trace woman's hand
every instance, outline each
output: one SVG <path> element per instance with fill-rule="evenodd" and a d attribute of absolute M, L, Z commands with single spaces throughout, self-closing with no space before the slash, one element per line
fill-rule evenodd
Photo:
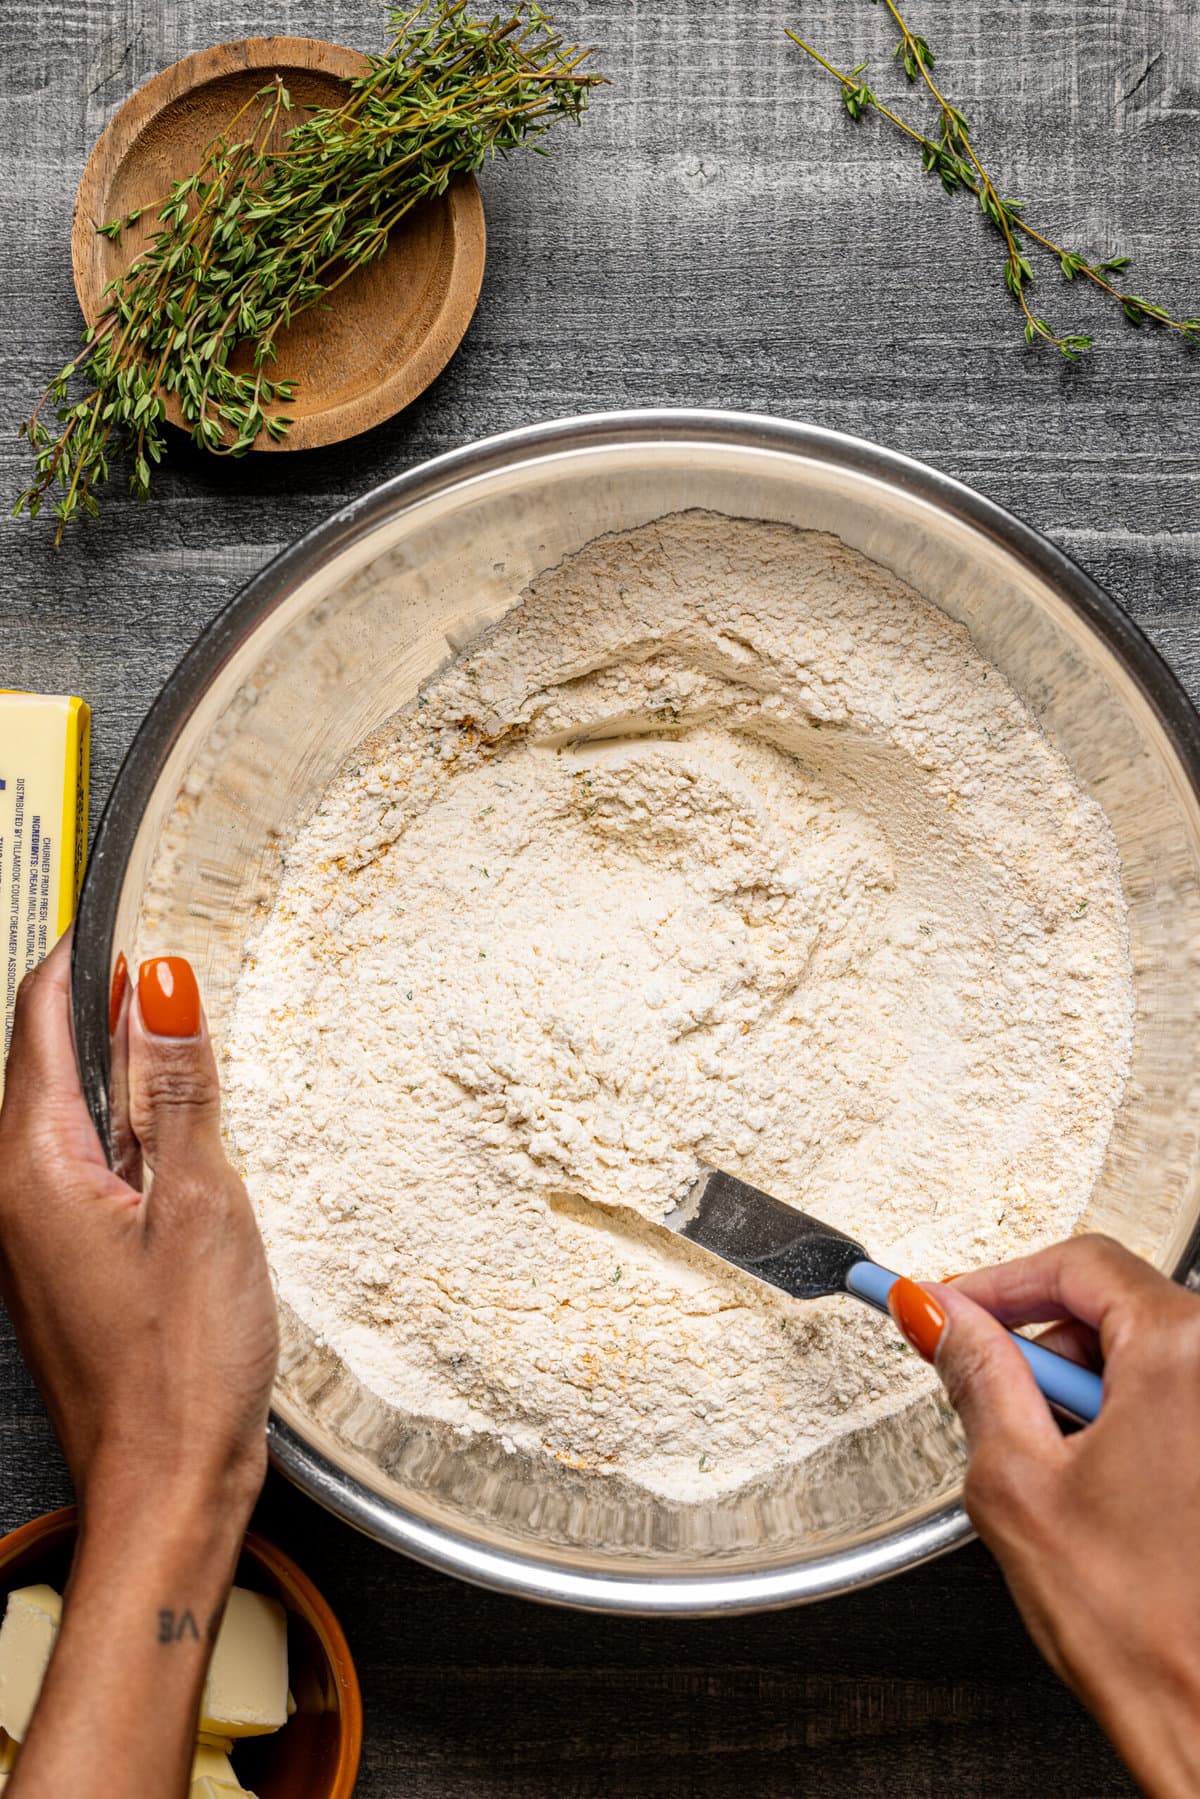
<path fill-rule="evenodd" d="M 80 1503 L 80 1537 L 60 1637 L 37 1712 L 9 1790 L 16 1799 L 71 1793 L 81 1799 L 118 1789 L 167 1797 L 185 1789 L 200 1688 L 245 1528 L 266 1467 L 265 1424 L 277 1353 L 276 1314 L 263 1249 L 245 1190 L 223 1157 L 217 1075 L 192 969 L 174 957 L 143 965 L 137 995 L 121 997 L 113 1023 L 117 1129 L 125 1178 L 109 1169 L 83 1100 L 69 1024 L 69 945 L 63 942 L 21 988 L 0 1118 L 0 1288 L 62 1444 Z"/>
<path fill-rule="evenodd" d="M 128 1125 L 153 1175 L 147 1193 L 109 1171 L 81 1092 L 69 1024 L 69 949 L 64 941 L 21 987 L 0 1126 L 0 1281 L 24 1354 L 51 1412 L 85 1514 L 94 1508 L 164 1506 L 175 1491 L 201 1489 L 247 1511 L 265 1473 L 265 1425 L 277 1350 L 275 1305 L 258 1230 L 243 1186 L 225 1159 L 219 1131 L 219 1088 L 192 969 L 179 958 L 146 964 L 136 997 L 122 1005 L 116 1035 L 127 1030 Z"/>
<path fill-rule="evenodd" d="M 1029 1630 L 1048 1661 L 1094 1712 L 1146 1792 L 1163 1799 L 1200 1793 L 1200 1570 L 1200 1300 L 1109 1239 L 1092 1235 L 922 1291 L 928 1312 L 911 1333 L 933 1358 L 966 1431 L 970 1452 L 964 1498 L 971 1520 L 1000 1564 Z M 1089 1367 L 1103 1368 L 1105 1393 L 1099 1419 L 1064 1437 L 1003 1325 L 1011 1325 L 1055 1321 L 1040 1341 Z M 901 1295 L 895 1310 L 913 1327 L 912 1298 Z"/>

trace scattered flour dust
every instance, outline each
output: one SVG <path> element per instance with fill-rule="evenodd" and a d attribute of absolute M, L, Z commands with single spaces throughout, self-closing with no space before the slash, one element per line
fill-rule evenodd
<path fill-rule="evenodd" d="M 493 1436 L 579 1469 L 619 1473 L 673 1500 L 699 1500 L 786 1465 L 925 1390 L 931 1378 L 887 1322 L 848 1299 L 792 1303 L 646 1227 L 679 1200 L 704 1160 L 727 1168 L 857 1235 L 885 1263 L 930 1278 L 1068 1234 L 1089 1199 L 1125 1078 L 1133 1001 L 1118 864 L 1106 822 L 1013 691 L 958 626 L 887 572 L 829 537 L 693 511 L 593 543 L 535 582 L 515 611 L 360 750 L 293 838 L 277 895 L 244 967 L 225 1055 L 229 1130 L 260 1218 L 281 1294 L 372 1390 L 406 1414 Z M 580 1201 L 616 1208 L 610 1228 Z"/>

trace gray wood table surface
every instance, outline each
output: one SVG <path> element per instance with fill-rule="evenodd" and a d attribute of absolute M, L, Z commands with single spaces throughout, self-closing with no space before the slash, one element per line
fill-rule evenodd
<path fill-rule="evenodd" d="M 47 528 L 3 523 L 0 684 L 85 694 L 95 708 L 94 793 L 98 808 L 145 709 L 180 654 L 248 575 L 306 527 L 388 475 L 487 432 L 576 411 L 664 403 L 755 409 L 872 437 L 970 482 L 1055 538 L 1128 608 L 1200 697 L 1200 357 L 1161 335 L 1135 331 L 1088 294 L 1047 275 L 1040 308 L 1066 328 L 1096 329 L 1102 347 L 1077 368 L 1023 349 L 990 237 L 969 202 L 948 200 L 877 120 L 852 126 L 831 84 L 783 38 L 786 16 L 844 66 L 870 52 L 880 90 L 899 95 L 883 13 L 862 0 L 810 0 L 801 12 L 758 0 L 563 0 L 571 34 L 597 43 L 610 80 L 581 131 L 563 133 L 549 162 L 525 156 L 484 175 L 490 243 L 483 302 L 460 353 L 434 387 L 400 418 L 337 450 L 214 465 L 178 443 L 146 509 L 112 490 L 101 521 L 54 551 Z M 977 1547 L 850 1600 L 738 1622 L 666 1625 L 559 1614 L 473 1591 L 373 1547 L 273 1481 L 259 1520 L 313 1572 L 345 1622 L 363 1679 L 368 1725 L 360 1791 L 364 1799 L 772 1794 L 1112 1795 L 1132 1790 L 1097 1731 L 1035 1657 L 989 1558 Z M 1135 258 L 1136 290 L 1186 313 L 1200 310 L 1200 24 L 1194 0 L 912 1 L 912 12 L 1005 180 L 1055 232 L 1100 256 L 1121 249 Z M 383 40 L 377 0 L 276 0 L 267 13 L 245 0 L 6 0 L 4 7 L 0 464 L 10 496 L 26 474 L 14 426 L 77 340 L 67 245 L 72 194 L 90 145 L 113 110 L 150 74 L 192 49 L 261 30 L 324 36 L 369 49 Z M 0 1524 L 7 1528 L 65 1499 L 70 1489 L 41 1409 L 6 1329 L 0 1339 Z"/>

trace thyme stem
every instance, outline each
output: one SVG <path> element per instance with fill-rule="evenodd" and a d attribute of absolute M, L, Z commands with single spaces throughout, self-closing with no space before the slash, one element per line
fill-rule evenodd
<path fill-rule="evenodd" d="M 588 53 L 566 44 L 535 0 L 521 0 L 506 18 L 476 18 L 465 0 L 419 0 L 391 15 L 391 41 L 337 106 L 314 110 L 291 126 L 281 146 L 269 147 L 292 100 L 278 77 L 245 102 L 206 149 L 195 172 L 173 185 L 154 208 L 158 227 L 130 268 L 107 289 L 103 314 L 84 336 L 82 351 L 54 377 L 21 429 L 33 449 L 36 474 L 13 508 L 34 516 L 47 501 L 58 519 L 57 542 L 71 517 L 99 510 L 94 489 L 109 476 L 110 459 L 130 462 L 130 490 L 143 499 L 164 449 L 167 396 L 174 395 L 195 442 L 212 453 L 242 455 L 265 433 L 276 440 L 286 435 L 295 384 L 270 375 L 279 337 L 296 316 L 330 297 L 352 272 L 383 253 L 397 224 L 422 200 L 443 194 L 454 180 L 538 137 L 560 119 L 579 121 L 600 76 L 581 69 Z M 151 209 L 145 207 L 99 228 L 113 240 Z M 245 373 L 230 365 L 240 345 L 253 351 Z M 77 375 L 90 385 L 78 401 L 69 392 Z M 46 408 L 54 410 L 57 432 L 46 422 Z"/>
<path fill-rule="evenodd" d="M 856 121 L 871 108 L 919 146 L 925 171 L 938 176 L 948 192 L 961 188 L 975 196 L 985 216 L 1003 238 L 1005 250 L 1004 282 L 1022 310 L 1026 343 L 1042 341 L 1070 360 L 1092 346 L 1092 337 L 1079 333 L 1058 334 L 1031 308 L 1026 291 L 1035 279 L 1032 265 L 1017 243 L 1020 235 L 1057 258 L 1064 279 L 1071 281 L 1080 275 L 1121 306 L 1131 324 L 1157 324 L 1191 340 L 1200 339 L 1200 317 L 1174 318 L 1167 310 L 1115 285 L 1106 277 L 1127 266 L 1129 259 L 1119 255 L 1094 264 L 1033 227 L 1023 216 L 1023 203 L 1003 199 L 975 150 L 966 118 L 945 94 L 931 74 L 936 59 L 924 38 L 910 29 L 895 0 L 883 0 L 901 35 L 895 52 L 910 82 L 921 80 L 936 103 L 941 116 L 941 137 L 938 141 L 911 125 L 878 97 L 862 78 L 865 61 L 848 73 L 838 68 L 795 32 L 788 29 L 787 36 L 841 85 L 843 102 L 850 117 Z"/>

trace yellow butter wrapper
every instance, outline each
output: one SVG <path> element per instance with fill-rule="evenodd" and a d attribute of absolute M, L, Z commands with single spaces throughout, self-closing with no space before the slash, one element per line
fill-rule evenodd
<path fill-rule="evenodd" d="M 4 1058 L 10 1045 L 16 994 L 23 976 L 43 959 L 74 918 L 86 853 L 91 708 L 79 698 L 40 696 L 0 689 L 0 919 L 4 998 Z"/>

